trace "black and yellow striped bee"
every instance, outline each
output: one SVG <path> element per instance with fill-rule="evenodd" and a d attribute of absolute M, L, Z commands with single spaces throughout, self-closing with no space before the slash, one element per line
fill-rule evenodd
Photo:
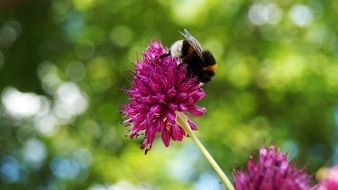
<path fill-rule="evenodd" d="M 184 32 L 180 32 L 184 39 L 183 40 L 179 40 L 173 43 L 170 48 L 169 53 L 160 57 L 164 57 L 170 55 L 180 59 L 182 64 L 187 64 L 187 77 L 191 77 L 195 76 L 202 84 L 209 82 L 214 75 L 217 68 L 216 62 L 214 57 L 212 53 L 207 50 L 203 50 L 198 40 L 194 37 L 184 28 Z"/>

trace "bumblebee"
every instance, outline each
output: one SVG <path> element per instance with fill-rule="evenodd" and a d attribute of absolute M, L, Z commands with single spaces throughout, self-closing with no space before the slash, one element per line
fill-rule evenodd
<path fill-rule="evenodd" d="M 170 55 L 181 60 L 181 64 L 187 64 L 187 77 L 195 77 L 203 84 L 209 82 L 214 75 L 217 68 L 216 62 L 214 57 L 212 53 L 207 50 L 203 50 L 198 40 L 194 37 L 184 28 L 184 32 L 180 32 L 184 39 L 183 40 L 179 40 L 173 43 L 170 48 L 169 53 L 160 57 L 164 57 Z"/>

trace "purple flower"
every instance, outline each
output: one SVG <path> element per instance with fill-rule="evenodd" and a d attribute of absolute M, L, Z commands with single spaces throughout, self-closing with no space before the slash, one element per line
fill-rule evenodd
<path fill-rule="evenodd" d="M 274 145 L 269 148 L 263 147 L 260 149 L 258 161 L 256 163 L 251 156 L 247 164 L 247 171 L 235 171 L 234 177 L 235 179 L 235 189 L 238 190 L 310 190 L 310 181 L 311 177 L 302 170 L 296 168 L 288 163 L 288 159 L 286 154 L 284 155 L 279 149 L 276 153 Z"/>
<path fill-rule="evenodd" d="M 323 180 L 320 182 L 318 190 L 338 190 L 338 165 L 336 165 L 327 172 Z"/>
<path fill-rule="evenodd" d="M 206 113 L 205 109 L 197 106 L 196 103 L 206 95 L 200 87 L 198 79 L 192 78 L 186 78 L 186 66 L 177 59 L 170 56 L 161 59 L 162 55 L 169 52 L 158 42 L 154 40 L 143 54 L 143 60 L 135 62 L 136 69 L 132 83 L 132 88 L 125 91 L 130 97 L 130 102 L 123 107 L 123 112 L 126 117 L 126 123 L 132 126 L 129 136 L 133 138 L 144 132 L 144 139 L 141 147 L 146 153 L 151 147 L 156 135 L 161 134 L 164 145 L 169 146 L 171 139 L 175 141 L 181 141 L 187 134 L 176 122 L 176 111 L 183 112 L 188 112 L 195 116 L 201 116 Z M 193 130 L 197 129 L 196 124 L 188 118 L 188 122 Z"/>

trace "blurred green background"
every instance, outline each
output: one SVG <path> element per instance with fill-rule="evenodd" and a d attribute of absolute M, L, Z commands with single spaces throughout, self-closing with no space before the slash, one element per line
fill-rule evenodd
<path fill-rule="evenodd" d="M 66 190 L 70 189 L 109 190 L 146 190 L 222 189 L 217 176 L 188 138 L 181 142 L 174 142 L 166 149 L 159 140 L 154 143 L 153 148 L 146 156 L 139 148 L 142 138 L 135 140 L 127 139 L 128 129 L 121 125 L 120 105 L 129 101 L 120 89 L 129 87 L 131 76 L 128 72 L 133 70 L 133 64 L 153 39 L 158 39 L 167 46 L 181 38 L 178 32 L 186 28 L 199 39 L 203 47 L 212 51 L 218 63 L 218 71 L 213 81 L 204 86 L 208 96 L 198 104 L 209 108 L 206 117 L 195 119 L 199 127 L 197 134 L 228 175 L 236 168 L 244 166 L 250 154 L 255 152 L 263 144 L 277 144 L 302 168 L 305 164 L 309 173 L 314 174 L 320 168 L 338 163 L 338 26 L 338 1 L 305 0 L 300 1 L 196 0 L 140 0 L 0 0 L 0 91 L 1 95 L 0 120 L 0 189 Z"/>

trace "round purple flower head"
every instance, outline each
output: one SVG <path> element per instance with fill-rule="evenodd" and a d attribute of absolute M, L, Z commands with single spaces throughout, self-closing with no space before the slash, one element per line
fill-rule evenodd
<path fill-rule="evenodd" d="M 247 171 L 235 171 L 234 177 L 235 179 L 235 189 L 238 190 L 310 190 L 310 175 L 305 174 L 304 170 L 298 169 L 288 163 L 288 159 L 286 154 L 284 155 L 279 149 L 276 153 L 274 145 L 269 147 L 271 148 L 262 147 L 259 152 L 259 157 L 256 163 L 251 156 L 247 164 Z"/>
<path fill-rule="evenodd" d="M 330 169 L 329 170 L 327 174 L 321 182 L 320 182 L 318 190 L 338 190 L 338 165 L 337 165 Z"/>
<path fill-rule="evenodd" d="M 175 141 L 181 141 L 186 133 L 176 122 L 176 111 L 181 112 L 188 112 L 195 116 L 201 116 L 206 113 L 205 109 L 197 106 L 196 103 L 206 95 L 200 87 L 198 79 L 192 78 L 186 78 L 186 66 L 180 63 L 179 59 L 169 56 L 162 58 L 161 55 L 168 53 L 168 50 L 162 46 L 159 42 L 153 41 L 146 50 L 143 55 L 143 60 L 137 61 L 135 65 L 136 69 L 132 83 L 132 88 L 125 91 L 130 97 L 130 102 L 123 107 L 123 112 L 127 118 L 125 122 L 132 126 L 129 136 L 133 138 L 144 132 L 144 140 L 141 147 L 146 153 L 151 147 L 156 135 L 161 134 L 164 145 L 169 146 L 171 139 Z M 188 118 L 188 122 L 193 130 L 197 129 L 196 124 Z"/>

